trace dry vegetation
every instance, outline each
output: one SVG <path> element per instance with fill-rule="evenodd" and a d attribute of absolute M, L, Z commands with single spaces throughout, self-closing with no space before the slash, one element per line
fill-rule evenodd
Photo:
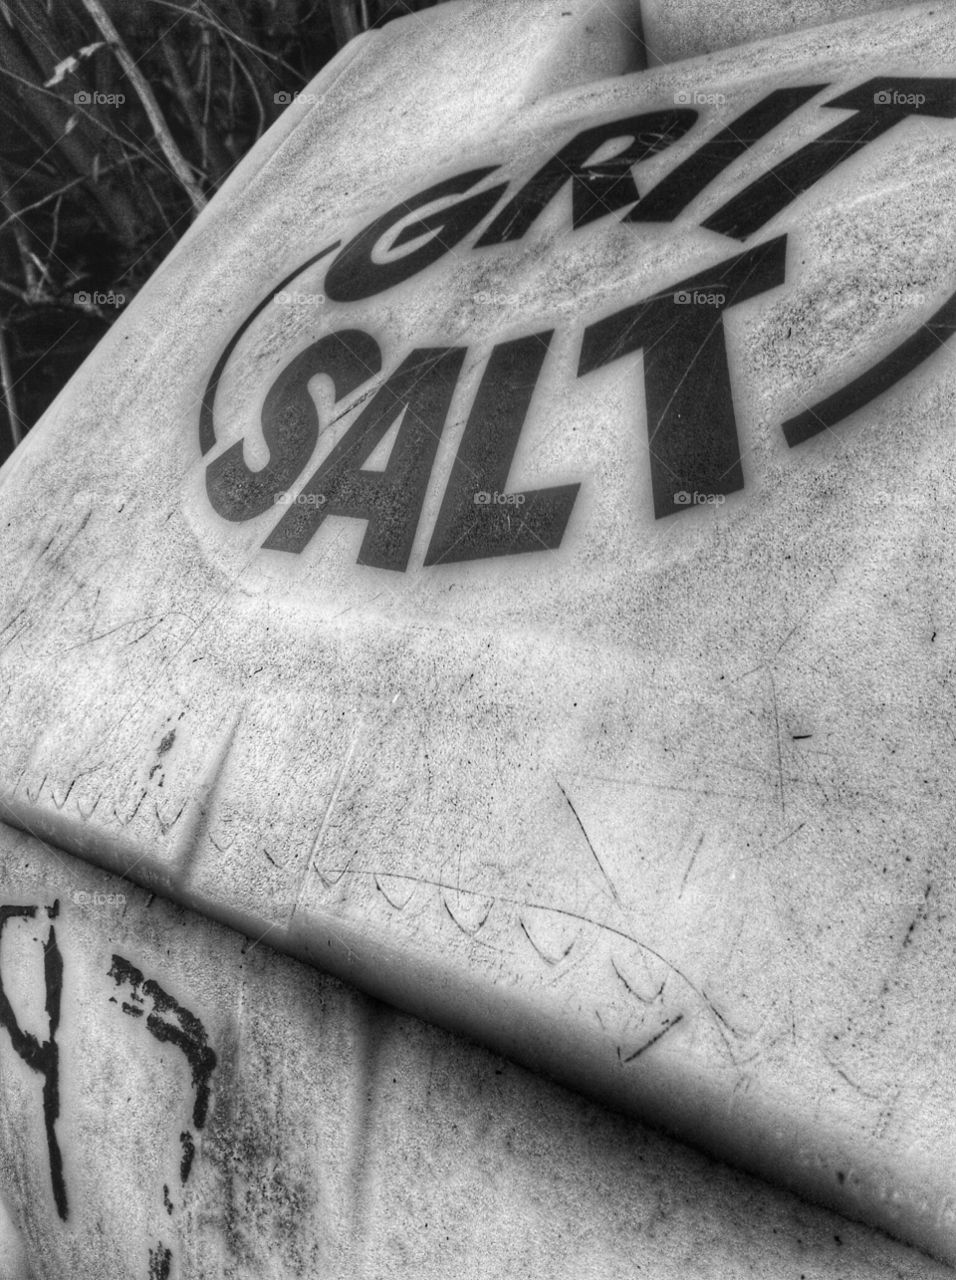
<path fill-rule="evenodd" d="M 125 308 L 234 165 L 279 114 L 286 103 L 353 35 L 437 0 L 0 0 L 0 327 L 0 461 L 19 440 L 117 315 Z"/>

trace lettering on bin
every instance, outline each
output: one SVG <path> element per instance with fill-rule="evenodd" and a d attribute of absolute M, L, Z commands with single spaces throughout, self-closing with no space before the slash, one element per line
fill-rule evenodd
<path fill-rule="evenodd" d="M 218 1061 L 200 1017 L 177 1002 L 155 979 L 149 978 L 127 959 L 114 953 L 103 983 L 104 1001 L 118 1005 L 125 1016 L 142 1022 L 145 1030 L 157 1042 L 180 1050 L 190 1070 L 193 1096 L 187 1125 L 176 1124 L 180 1146 L 179 1175 L 183 1187 L 189 1178 L 197 1150 L 196 1135 L 204 1127 L 209 1113 L 212 1076 Z M 15 1054 L 41 1078 L 41 1100 L 53 1197 L 58 1215 L 65 1221 L 70 1216 L 63 1159 L 56 1128 L 60 1113 L 60 1063 L 58 1039 L 65 964 L 53 922 L 60 918 L 59 901 L 48 907 L 13 905 L 0 906 L 0 943 L 11 920 L 37 921 L 44 909 L 50 924 L 42 943 L 42 981 L 45 1013 L 48 1021 L 47 1038 L 42 1041 L 22 1025 L 13 1007 L 0 969 L 0 1026 L 6 1031 Z M 172 1249 L 159 1240 L 155 1248 L 149 1248 L 148 1271 L 149 1278 L 170 1276 L 173 1263 Z M 162 1186 L 162 1205 L 167 1216 L 175 1211 L 168 1184 Z M 87 902 L 97 896 L 81 892 L 74 895 L 74 901 Z M 109 978 L 121 997 L 109 996 Z"/>
<path fill-rule="evenodd" d="M 213 510 L 226 521 L 242 522 L 275 512 L 262 546 L 271 550 L 300 555 L 327 519 L 339 516 L 366 522 L 357 563 L 401 572 L 407 569 L 448 412 L 470 353 L 466 346 L 424 347 L 385 353 L 371 334 L 343 324 L 289 360 L 269 388 L 260 417 L 270 460 L 257 471 L 246 466 L 242 439 L 206 464 L 206 491 Z M 671 222 L 743 155 L 829 86 L 813 84 L 776 89 L 702 144 L 643 194 L 638 190 L 633 167 L 666 151 L 698 124 L 698 113 L 685 105 L 619 118 L 579 131 L 522 180 L 487 185 L 500 166 L 471 169 L 403 200 L 350 239 L 329 244 L 278 284 L 279 291 L 328 258 L 322 296 L 335 308 L 383 294 L 423 272 L 450 254 L 518 243 L 561 194 L 570 189 L 570 234 L 610 214 L 626 225 Z M 609 364 L 643 353 L 643 386 L 654 517 L 685 515 L 702 504 L 678 500 L 685 492 L 710 494 L 712 506 L 745 486 L 724 328 L 725 312 L 785 283 L 788 237 L 779 233 L 743 252 L 723 257 L 653 295 L 583 324 L 578 362 L 565 376 L 584 378 Z M 523 430 L 539 409 L 541 377 L 553 362 L 554 330 L 541 330 L 494 344 L 484 365 L 427 545 L 424 567 L 560 548 L 578 495 L 581 481 L 526 490 L 510 473 Z M 702 223 L 706 230 L 746 242 L 818 182 L 911 116 L 956 119 L 956 78 L 879 76 L 821 103 L 817 109 L 851 113 L 737 191 Z M 839 424 L 911 373 L 951 338 L 956 324 L 956 292 L 903 342 L 836 392 L 780 425 L 792 448 Z M 345 434 L 311 476 L 306 472 L 322 425 L 307 383 L 319 373 L 330 378 L 337 404 L 380 378 Z M 237 344 L 273 298 L 274 290 L 241 325 L 222 353 L 205 390 L 199 418 L 199 447 L 205 455 L 216 446 L 216 390 Z M 390 429 L 397 433 L 384 471 L 366 465 Z M 483 502 L 489 492 L 521 495 L 520 503 Z"/>

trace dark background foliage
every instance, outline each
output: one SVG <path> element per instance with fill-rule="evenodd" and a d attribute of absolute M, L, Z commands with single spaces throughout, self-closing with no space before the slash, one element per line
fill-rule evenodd
<path fill-rule="evenodd" d="M 0 462 L 4 459 L 173 246 L 234 165 L 283 110 L 285 105 L 347 41 L 365 30 L 441 0 L 0 0 L 0 335 Z"/>

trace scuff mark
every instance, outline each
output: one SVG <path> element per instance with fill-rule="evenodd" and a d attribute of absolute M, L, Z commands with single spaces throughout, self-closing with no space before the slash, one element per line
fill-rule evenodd
<path fill-rule="evenodd" d="M 88 821 L 92 816 L 102 798 L 102 792 L 96 796 L 96 797 L 88 809 L 84 808 L 82 800 L 78 798 L 76 804 L 76 808 L 80 815 L 81 819 Z"/>
<path fill-rule="evenodd" d="M 780 729 L 778 707 L 773 671 L 768 668 L 768 673 L 770 681 L 774 716 L 775 732 L 775 741 L 777 758 L 780 802 L 782 815 L 786 818 L 786 801 L 782 760 L 782 753 L 780 739 Z"/>
<path fill-rule="evenodd" d="M 633 777 L 619 774 L 610 776 L 596 773 L 590 773 L 585 776 L 591 781 L 611 783 L 636 789 L 641 788 L 661 792 L 672 792 L 681 795 L 701 796 L 707 798 L 718 797 L 737 800 L 752 801 L 754 797 L 752 792 L 727 791 L 711 786 L 696 787 L 682 783 L 664 783 L 651 780 L 645 777 Z"/>
<path fill-rule="evenodd" d="M 180 888 L 187 883 L 198 851 L 203 830 L 207 824 L 211 803 L 221 779 L 244 712 L 244 707 L 240 706 L 231 717 L 218 741 L 210 748 L 195 787 L 174 822 L 186 811 L 171 854 Z M 163 834 L 173 825 L 171 822 Z"/>
<path fill-rule="evenodd" d="M 667 1033 L 683 1021 L 685 1015 L 679 1014 L 674 1019 L 670 1020 L 655 1034 L 635 1051 L 626 1057 L 621 1056 L 621 1051 L 618 1047 L 618 1055 L 621 1059 L 623 1065 L 627 1065 L 633 1062 L 662 1039 Z"/>
<path fill-rule="evenodd" d="M 188 800 L 183 802 L 176 814 L 168 822 L 164 820 L 160 813 L 160 808 L 158 803 L 154 801 L 153 807 L 157 823 L 160 829 L 161 835 L 165 836 L 172 827 L 178 822 L 185 810 L 189 802 Z"/>
<path fill-rule="evenodd" d="M 45 774 L 37 787 L 35 793 L 31 794 L 29 783 L 25 787 L 26 794 L 31 803 L 35 803 L 38 801 L 49 774 Z"/>
<path fill-rule="evenodd" d="M 739 1039 L 739 1033 L 717 1009 L 706 993 L 675 963 L 651 946 L 627 931 L 577 911 L 549 904 L 528 901 L 507 895 L 493 895 L 484 890 L 473 890 L 438 879 L 407 873 L 377 871 L 369 868 L 346 867 L 325 868 L 322 874 L 325 883 L 332 885 L 346 875 L 361 876 L 387 875 L 393 879 L 405 879 L 447 892 L 454 892 L 492 900 L 493 904 L 503 903 L 517 908 L 548 912 L 578 921 L 607 934 L 620 938 L 653 956 L 684 982 L 709 1010 L 717 1022 L 728 1029 Z M 331 876 L 335 876 L 336 880 L 327 880 Z"/>
<path fill-rule="evenodd" d="M 679 893 L 678 898 L 682 897 L 688 881 L 705 838 L 705 833 L 702 832 L 683 876 Z"/>
<path fill-rule="evenodd" d="M 932 882 L 926 885 L 923 902 L 919 906 L 913 918 L 903 939 L 902 946 L 904 949 L 912 944 L 914 934 L 918 924 L 922 923 L 927 918 L 928 912 L 928 903 L 929 897 L 932 891 Z"/>
<path fill-rule="evenodd" d="M 55 793 L 52 793 L 52 797 L 54 805 L 58 810 L 62 810 L 66 803 L 75 785 L 76 779 L 74 778 L 69 785 L 63 797 L 62 801 L 58 801 Z"/>
<path fill-rule="evenodd" d="M 770 851 L 771 852 L 790 840 L 795 835 L 806 826 L 806 820 L 804 820 L 773 845 L 771 846 Z"/>
<path fill-rule="evenodd" d="M 350 400 L 342 411 L 330 420 L 326 428 L 326 431 L 342 419 L 351 414 L 371 396 L 378 390 L 381 384 L 381 378 L 377 378 L 375 384 L 368 390 L 357 396 L 354 400 Z"/>
<path fill-rule="evenodd" d="M 28 630 L 31 624 L 28 619 L 24 625 L 12 633 L 3 644 L 2 650 L 6 650 L 6 648 L 21 636 L 24 632 Z M 0 631 L 0 637 L 19 620 L 26 612 L 26 605 L 20 609 Z"/>
<path fill-rule="evenodd" d="M 22 635 L 29 630 L 31 625 L 28 621 L 19 629 L 13 633 L 3 645 L 3 650 L 16 641 L 19 640 Z"/>
<path fill-rule="evenodd" d="M 85 528 L 91 517 L 92 513 L 92 507 L 86 514 L 79 525 L 76 527 L 58 550 L 56 554 L 57 560 L 61 559 L 79 535 Z M 41 556 L 47 552 L 66 521 L 60 521 L 50 541 L 41 553 Z"/>
<path fill-rule="evenodd" d="M 470 938 L 474 938 L 485 925 L 495 904 L 493 898 L 487 909 L 476 926 L 471 930 L 459 920 L 451 909 L 447 900 L 446 893 L 442 892 L 442 902 L 448 915 L 455 924 L 464 934 Z"/>
<path fill-rule="evenodd" d="M 124 621 L 102 632 L 91 635 L 80 641 L 57 650 L 57 654 L 67 653 L 93 644 L 128 627 L 144 622 L 151 621 L 156 615 L 144 615 L 144 616 Z"/>
<path fill-rule="evenodd" d="M 702 988 L 700 993 L 720 1023 L 737 1038 L 740 1038 L 740 1034 L 726 1018 L 720 1012 Z"/>
<path fill-rule="evenodd" d="M 894 1118 L 903 1089 L 903 1085 L 898 1085 L 886 1105 L 881 1111 L 873 1128 L 872 1135 L 876 1140 L 882 1140 L 886 1134 L 890 1124 Z"/>
<path fill-rule="evenodd" d="M 617 966 L 613 956 L 611 962 L 612 967 L 617 977 L 629 994 L 643 1005 L 647 1006 L 657 1002 L 663 994 L 667 980 L 661 982 L 660 986 L 654 996 L 647 998 L 640 995 L 623 976 Z"/>
<path fill-rule="evenodd" d="M 23 616 L 26 611 L 26 606 L 23 606 L 0 630 L 0 636 L 4 635 L 4 632 L 14 625 L 19 618 Z"/>
<path fill-rule="evenodd" d="M 604 867 L 569 796 L 559 780 L 555 776 L 555 781 L 574 817 L 581 832 L 584 837 L 593 858 L 610 890 L 615 901 L 621 906 L 619 895 L 613 882 Z"/>
<path fill-rule="evenodd" d="M 839 1067 L 827 1056 L 827 1060 L 833 1069 L 850 1087 L 863 1096 L 873 1101 L 881 1102 L 883 1099 L 882 1095 L 871 1093 L 866 1090 L 857 1082 L 850 1077 L 843 1069 Z"/>
<path fill-rule="evenodd" d="M 556 957 L 549 956 L 534 940 L 531 936 L 524 922 L 523 918 L 519 915 L 519 925 L 528 941 L 534 949 L 549 967 L 555 967 L 563 961 L 569 955 L 575 944 L 575 939 L 570 943 L 560 956 Z"/>
<path fill-rule="evenodd" d="M 37 559 L 37 563 L 48 552 L 54 541 L 59 531 L 63 524 L 63 520 L 59 520 L 55 527 L 52 535 L 42 549 Z"/>
<path fill-rule="evenodd" d="M 136 636 L 133 640 L 128 642 L 130 648 L 141 641 L 165 621 L 168 615 L 164 614 Z"/>
<path fill-rule="evenodd" d="M 121 817 L 114 805 L 113 814 L 117 821 L 124 827 L 130 825 L 135 818 L 142 804 L 148 793 L 146 789 L 143 789 L 139 798 L 132 812 L 125 818 Z"/>
<path fill-rule="evenodd" d="M 323 884 L 327 888 L 331 888 L 335 882 L 327 880 L 325 871 L 314 866 L 315 858 L 321 847 L 348 771 L 364 724 L 359 720 L 356 725 L 338 771 L 331 795 L 310 849 L 305 871 L 297 892 L 290 915 L 290 922 L 297 911 L 308 881 L 310 871 L 314 868 Z"/>
<path fill-rule="evenodd" d="M 415 889 L 412 888 L 403 902 L 395 901 L 384 888 L 378 875 L 375 875 L 374 880 L 376 888 L 391 906 L 399 911 L 403 911 L 411 900 L 415 893 Z"/>

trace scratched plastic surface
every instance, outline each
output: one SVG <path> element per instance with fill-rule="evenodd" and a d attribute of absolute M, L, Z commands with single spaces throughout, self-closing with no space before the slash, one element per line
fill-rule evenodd
<path fill-rule="evenodd" d="M 654 66 L 737 46 L 760 39 L 846 20 L 902 7 L 893 0 L 767 0 L 759 5 L 747 0 L 718 0 L 714 3 L 702 3 L 698 0 L 641 0 L 641 36 L 647 64 Z"/>
<path fill-rule="evenodd" d="M 439 1029 L 430 1028 L 231 931 L 2 827 L 4 915 L 0 920 L 0 1276 L 17 1280 L 25 1274 L 3 1269 L 17 1237 L 35 1280 L 199 1280 L 348 1280 L 545 1277 L 668 1280 L 833 1280 L 926 1280 L 952 1273 L 916 1252 L 728 1169 Z M 42 1058 L 31 1058 L 16 1033 L 34 1036 Z"/>
<path fill-rule="evenodd" d="M 355 45 L 289 109 L 91 358 L 0 476 L 0 810 L 8 820 L 352 981 L 367 991 L 643 1116 L 728 1159 L 956 1260 L 956 1087 L 945 1065 L 953 1058 L 953 731 L 947 710 L 955 644 L 952 573 L 954 372 L 952 354 L 956 15 L 950 6 L 917 5 L 639 73 L 605 32 L 584 69 L 566 54 L 587 29 L 587 5 L 450 4 Z"/>

